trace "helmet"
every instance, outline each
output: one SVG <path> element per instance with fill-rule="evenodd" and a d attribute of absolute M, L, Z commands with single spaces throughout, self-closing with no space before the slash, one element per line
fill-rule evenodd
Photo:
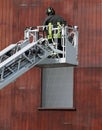
<path fill-rule="evenodd" d="M 48 7 L 46 11 L 46 14 L 49 15 L 54 15 L 55 14 L 55 10 L 51 7 Z"/>

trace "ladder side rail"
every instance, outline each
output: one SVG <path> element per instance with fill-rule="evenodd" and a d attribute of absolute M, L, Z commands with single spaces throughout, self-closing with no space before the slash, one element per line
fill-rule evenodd
<path fill-rule="evenodd" d="M 16 52 L 17 46 L 17 44 L 12 44 L 10 45 L 4 49 L 0 52 L 0 63 L 4 60 L 8 58 L 8 57 L 7 53 L 11 51 L 13 52 L 9 55 L 11 55 Z"/>
<path fill-rule="evenodd" d="M 15 58 L 19 57 L 19 56 L 31 48 L 41 40 L 40 38 L 39 40 L 30 44 L 29 44 L 20 50 L 19 49 L 18 53 L 16 53 L 3 62 L 1 63 L 0 64 L 0 69 L 11 62 L 11 61 L 15 60 Z"/>
<path fill-rule="evenodd" d="M 27 39 L 25 39 L 18 42 L 18 50 L 17 51 L 21 50 L 22 48 L 29 44 L 29 40 Z"/>
<path fill-rule="evenodd" d="M 20 68 L 19 70 L 14 73 L 13 73 L 9 76 L 8 77 L 8 78 L 1 80 L 0 85 L 0 89 L 1 89 L 7 85 L 12 82 L 20 76 L 32 68 L 38 64 L 48 56 L 51 54 L 49 53 L 48 53 L 42 58 L 37 59 L 39 60 L 35 60 L 37 61 L 33 63 L 28 65 L 28 66 Z"/>
<path fill-rule="evenodd" d="M 18 51 L 26 45 L 29 43 L 25 44 L 25 40 L 22 40 L 14 44 L 12 44 L 7 47 L 0 52 L 0 63 L 7 59 Z"/>
<path fill-rule="evenodd" d="M 0 57 L 4 55 L 6 53 L 11 50 L 17 46 L 17 44 L 12 44 L 10 45 L 1 51 L 0 52 Z"/>
<path fill-rule="evenodd" d="M 41 57 L 39 57 L 35 58 L 35 61 L 33 56 L 32 58 L 34 59 L 30 62 L 29 59 L 31 58 L 27 59 L 29 58 L 25 57 L 25 53 L 22 54 L 22 56 L 24 60 L 18 59 L 17 58 L 15 62 L 9 62 L 12 63 L 8 65 L 3 67 L 1 71 L 1 77 L 0 82 L 1 80 L 0 85 L 0 89 L 8 84 L 13 80 L 14 80 L 21 75 L 33 67 L 39 63 L 44 59 L 49 56 L 52 52 L 51 49 L 48 48 L 44 49 L 44 48 L 42 49 L 43 46 L 39 44 L 38 46 L 37 44 L 38 47 L 44 51 L 44 55 Z M 13 69 L 12 66 L 15 65 L 16 65 L 16 68 Z M 17 53 L 19 53 L 18 51 Z M 21 58 L 21 55 L 20 56 Z"/>

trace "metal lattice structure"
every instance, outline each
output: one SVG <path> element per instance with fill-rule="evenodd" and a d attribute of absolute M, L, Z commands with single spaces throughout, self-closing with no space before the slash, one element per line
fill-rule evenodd
<path fill-rule="evenodd" d="M 61 40 L 62 50 L 59 50 L 57 46 L 57 39 L 53 39 L 51 44 L 47 38 L 47 36 L 44 29 L 46 27 L 44 26 L 39 26 L 33 29 L 31 28 L 27 28 L 24 33 L 24 40 L 17 42 L 19 43 L 13 44 L 12 44 L 0 52 L 0 89 L 4 87 L 26 72 L 36 65 L 41 67 L 42 66 L 46 65 L 59 64 L 63 64 L 77 65 L 78 63 L 77 59 L 78 51 L 78 33 L 77 28 L 73 27 L 74 28 L 67 27 L 69 26 L 63 27 L 61 27 Z M 58 28 L 53 28 L 53 32 L 56 33 Z M 60 58 L 60 54 L 62 55 Z"/>

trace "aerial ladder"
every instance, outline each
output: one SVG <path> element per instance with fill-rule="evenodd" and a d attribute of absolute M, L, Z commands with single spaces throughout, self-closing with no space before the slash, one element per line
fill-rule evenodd
<path fill-rule="evenodd" d="M 66 66 L 66 65 L 70 66 L 74 66 L 78 65 L 78 30 L 77 26 L 70 27 L 66 26 L 61 26 L 60 28 L 61 40 L 60 38 L 61 42 L 62 49 L 60 50 L 57 45 L 58 39 L 56 38 L 55 40 L 53 37 L 52 43 L 49 42 L 45 29 L 45 27 L 47 31 L 48 27 L 49 26 L 39 26 L 35 27 L 29 27 L 25 29 L 24 34 L 24 39 L 14 44 L 12 44 L 5 48 L 4 50 L 0 51 L 0 89 L 4 88 L 6 86 L 12 82 L 20 76 L 35 66 L 41 67 L 45 67 L 49 66 L 53 67 L 58 66 Z M 58 28 L 51 27 L 54 34 L 57 34 L 58 30 Z M 61 58 L 60 56 L 61 53 Z"/>

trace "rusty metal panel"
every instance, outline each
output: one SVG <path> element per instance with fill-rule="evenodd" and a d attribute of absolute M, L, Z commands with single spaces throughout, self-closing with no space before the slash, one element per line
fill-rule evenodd
<path fill-rule="evenodd" d="M 101 126 L 102 120 L 102 115 L 101 117 L 102 112 L 101 111 L 102 107 L 101 103 L 102 91 L 102 68 L 98 68 L 94 67 L 96 68 L 79 68 L 75 70 L 75 76 L 76 78 L 75 83 L 75 87 L 76 99 L 75 97 L 76 103 L 76 118 L 75 116 L 74 114 L 71 115 L 73 115 L 72 119 L 74 124 L 73 125 L 77 126 L 81 126 L 80 130 L 85 129 L 90 129 L 94 130 L 100 128 L 100 130 L 102 129 L 102 124 Z M 67 117 L 66 115 L 66 119 L 67 121 Z M 99 122 L 99 124 L 96 123 Z M 75 117 L 76 119 L 75 121 Z M 93 123 L 94 121 L 94 125 Z"/>
<path fill-rule="evenodd" d="M 6 46 L 12 42 L 12 35 L 13 21 L 13 11 L 12 0 L 7 1 L 5 0 L 4 1 L 0 1 L 0 50 L 1 50 L 6 47 Z"/>
<path fill-rule="evenodd" d="M 101 52 L 102 46 L 101 42 L 102 40 L 101 34 L 102 22 L 102 4 L 100 0 L 94 0 L 85 1 L 77 0 L 77 5 L 74 10 L 76 10 L 74 14 L 74 23 L 78 25 L 79 27 L 79 61 L 80 65 L 78 66 L 85 67 L 101 67 L 102 65 L 101 56 L 102 58 L 102 50 Z"/>
<path fill-rule="evenodd" d="M 13 31 L 12 33 L 13 25 L 13 7 L 12 0 L 1 0 L 0 3 L 0 51 L 7 46 L 12 43 Z M 4 90 L 0 91 L 0 129 L 3 130 L 10 130 L 11 126 L 10 124 L 11 114 L 12 109 L 11 105 L 12 107 L 11 102 L 11 90 L 12 84 L 8 86 L 9 87 Z"/>

